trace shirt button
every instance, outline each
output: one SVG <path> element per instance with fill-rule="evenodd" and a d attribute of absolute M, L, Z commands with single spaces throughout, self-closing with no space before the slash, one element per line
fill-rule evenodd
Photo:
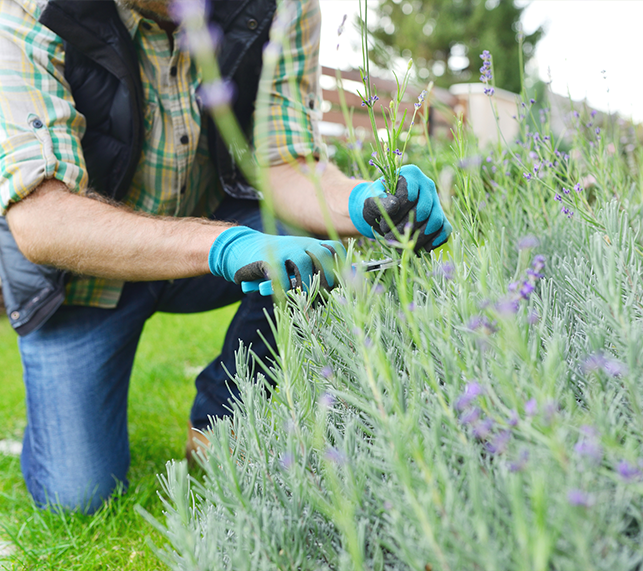
<path fill-rule="evenodd" d="M 14 321 L 20 318 L 20 313 L 16 311 L 13 311 L 10 316 Z"/>
<path fill-rule="evenodd" d="M 187 135 L 183 135 L 180 139 L 180 142 L 183 144 L 188 144 L 189 140 L 189 137 Z"/>
<path fill-rule="evenodd" d="M 176 77 L 177 75 L 177 68 L 176 66 L 172 66 L 170 69 L 170 74 L 172 77 Z"/>
<path fill-rule="evenodd" d="M 32 126 L 36 129 L 40 129 L 44 126 L 41 120 L 39 119 L 34 119 L 32 123 Z"/>
<path fill-rule="evenodd" d="M 256 19 L 252 18 L 251 18 L 247 21 L 247 25 L 248 29 L 253 30 L 254 30 L 258 27 L 258 23 Z"/>

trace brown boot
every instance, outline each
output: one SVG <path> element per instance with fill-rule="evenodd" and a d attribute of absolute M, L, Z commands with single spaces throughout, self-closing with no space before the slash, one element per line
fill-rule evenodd
<path fill-rule="evenodd" d="M 207 455 L 207 452 L 211 446 L 210 442 L 203 431 L 194 428 L 191 422 L 188 420 L 188 437 L 186 445 L 186 457 L 190 465 L 194 465 L 197 452 L 201 453 L 203 455 Z"/>

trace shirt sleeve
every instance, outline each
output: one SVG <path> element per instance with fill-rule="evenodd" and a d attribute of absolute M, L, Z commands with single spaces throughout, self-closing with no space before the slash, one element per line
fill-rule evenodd
<path fill-rule="evenodd" d="M 85 132 L 85 118 L 77 111 L 64 75 L 64 53 L 62 40 L 36 20 L 36 14 L 27 11 L 14 0 L 0 0 L 0 215 L 4 215 L 8 207 L 26 196 L 45 179 L 54 178 L 64 182 L 72 191 L 79 192 L 87 186 L 87 173 L 80 140 Z"/>
<path fill-rule="evenodd" d="M 321 24 L 320 0 L 282 1 L 271 27 L 270 41 L 264 52 L 263 71 L 259 89 L 259 97 L 255 123 L 254 141 L 259 161 L 264 164 L 271 165 L 286 163 L 311 154 L 318 158 L 325 154 L 319 130 L 322 100 L 320 82 L 319 51 Z"/>

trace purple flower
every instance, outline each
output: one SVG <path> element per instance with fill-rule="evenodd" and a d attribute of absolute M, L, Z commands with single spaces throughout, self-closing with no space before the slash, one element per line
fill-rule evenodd
<path fill-rule="evenodd" d="M 640 479 L 643 474 L 640 469 L 634 466 L 625 460 L 621 460 L 617 465 L 616 469 L 618 473 L 623 480 L 627 482 L 631 482 Z"/>
<path fill-rule="evenodd" d="M 464 393 L 457 399 L 455 406 L 456 410 L 463 410 L 469 407 L 472 402 L 478 397 L 483 394 L 484 390 L 477 382 L 474 381 L 466 384 Z"/>
<path fill-rule="evenodd" d="M 373 291 L 374 293 L 379 295 L 383 293 L 384 292 L 384 288 L 381 284 L 377 284 L 373 289 Z"/>
<path fill-rule="evenodd" d="M 519 251 L 520 250 L 529 249 L 537 247 L 540 243 L 537 237 L 533 235 L 527 235 L 519 239 L 517 247 Z"/>
<path fill-rule="evenodd" d="M 545 276 L 541 273 L 536 272 L 536 271 L 529 267 L 526 271 L 527 276 L 530 281 L 534 282 L 539 279 L 540 279 Z"/>
<path fill-rule="evenodd" d="M 523 177 L 527 180 L 531 180 L 532 178 L 532 177 L 531 173 L 523 173 Z"/>
<path fill-rule="evenodd" d="M 371 166 L 376 166 L 375 161 L 374 163 L 373 159 L 370 159 L 368 163 Z"/>
<path fill-rule="evenodd" d="M 491 56 L 488 50 L 484 50 L 480 57 L 483 61 L 483 65 L 480 69 L 481 74 L 479 79 L 485 86 L 484 93 L 489 96 L 493 95 L 495 92 L 494 88 L 487 86 L 493 77 L 491 70 Z"/>
<path fill-rule="evenodd" d="M 221 44 L 223 33 L 220 27 L 215 24 L 210 24 L 207 26 L 203 26 L 181 33 L 179 40 L 181 47 L 187 49 L 194 54 L 216 51 Z"/>
<path fill-rule="evenodd" d="M 204 18 L 208 13 L 209 3 L 204 0 L 174 0 L 170 5 L 170 13 L 173 20 L 180 23 L 192 21 Z"/>
<path fill-rule="evenodd" d="M 532 262 L 532 268 L 537 272 L 541 272 L 543 269 L 545 265 L 546 261 L 545 257 L 541 254 L 535 256 Z"/>
<path fill-rule="evenodd" d="M 627 373 L 627 367 L 622 363 L 612 358 L 607 357 L 600 351 L 590 354 L 585 360 L 582 366 L 582 370 L 586 373 L 602 370 L 611 377 L 621 376 Z"/>
<path fill-rule="evenodd" d="M 516 410 L 511 410 L 509 416 L 507 420 L 507 424 L 512 427 L 518 426 L 517 425 L 519 421 L 519 418 Z"/>
<path fill-rule="evenodd" d="M 592 110 L 590 114 L 593 119 L 597 114 L 597 111 L 596 110 Z"/>
<path fill-rule="evenodd" d="M 369 348 L 373 346 L 373 343 L 369 336 L 365 336 L 364 341 L 364 346 L 367 348 Z"/>
<path fill-rule="evenodd" d="M 498 301 L 494 306 L 497 312 L 503 317 L 507 317 L 513 314 L 516 314 L 519 308 L 519 301 L 520 300 L 506 297 Z"/>
<path fill-rule="evenodd" d="M 336 401 L 335 396 L 327 392 L 325 392 L 320 398 L 319 403 L 321 407 L 326 408 L 330 408 L 334 405 Z"/>
<path fill-rule="evenodd" d="M 487 316 L 473 316 L 469 321 L 467 325 L 470 330 L 475 331 L 481 329 L 483 333 L 489 335 L 495 333 L 498 329 L 495 322 L 490 321 Z"/>
<path fill-rule="evenodd" d="M 449 261 L 439 264 L 438 264 L 434 273 L 436 276 L 441 275 L 444 279 L 448 280 L 452 280 L 454 278 L 455 268 L 454 264 Z"/>
<path fill-rule="evenodd" d="M 202 85 L 199 90 L 199 95 L 204 106 L 210 109 L 216 109 L 230 104 L 235 94 L 234 86 L 229 80 L 216 80 L 216 81 Z"/>
<path fill-rule="evenodd" d="M 524 406 L 525 414 L 528 416 L 532 417 L 536 415 L 538 409 L 537 402 L 535 398 L 531 398 L 526 402 Z"/>
<path fill-rule="evenodd" d="M 477 423 L 481 414 L 481 410 L 477 407 L 472 408 L 467 410 L 462 414 L 460 418 L 460 422 L 464 425 L 468 425 Z"/>
<path fill-rule="evenodd" d="M 564 194 L 568 195 L 570 193 L 570 189 L 565 188 L 563 187 L 562 189 Z"/>
<path fill-rule="evenodd" d="M 585 425 L 581 427 L 582 435 L 574 447 L 575 452 L 581 456 L 587 458 L 596 464 L 600 464 L 603 457 L 603 448 L 600 442 L 598 431 L 592 426 Z"/>
<path fill-rule="evenodd" d="M 321 370 L 320 372 L 322 376 L 326 379 L 329 379 L 333 374 L 333 370 L 329 365 L 325 365 Z"/>
<path fill-rule="evenodd" d="M 415 302 L 411 302 L 408 304 L 408 308 L 409 312 L 411 312 L 415 311 L 416 307 L 416 306 Z"/>
<path fill-rule="evenodd" d="M 521 298 L 528 300 L 535 287 L 531 282 L 527 281 L 525 281 L 522 285 L 522 286 L 519 293 Z"/>
<path fill-rule="evenodd" d="M 604 365 L 604 370 L 609 376 L 614 377 L 621 376 L 625 375 L 628 371 L 626 365 L 616 360 L 612 359 L 608 359 Z"/>
<path fill-rule="evenodd" d="M 345 23 L 347 18 L 347 14 L 344 14 L 342 21 L 338 28 L 337 33 L 338 36 L 341 36 L 344 30 Z"/>
<path fill-rule="evenodd" d="M 473 429 L 473 433 L 475 437 L 481 440 L 485 439 L 489 434 L 493 426 L 493 420 L 490 418 L 486 418 L 486 419 L 474 425 Z"/>
<path fill-rule="evenodd" d="M 294 456 L 290 453 L 286 453 L 281 456 L 280 461 L 281 467 L 286 470 L 289 470 L 294 464 L 294 460 L 295 462 Z"/>
<path fill-rule="evenodd" d="M 574 186 L 574 190 L 579 193 L 583 191 L 583 189 L 580 184 L 581 183 L 578 183 Z"/>
<path fill-rule="evenodd" d="M 540 320 L 540 316 L 536 310 L 531 310 L 528 315 L 527 319 L 529 324 L 532 325 L 536 325 Z"/>
<path fill-rule="evenodd" d="M 347 462 L 347 458 L 345 454 L 341 451 L 334 447 L 328 447 L 324 455 L 325 459 L 329 461 L 338 465 L 343 465 Z"/>
<path fill-rule="evenodd" d="M 556 193 L 554 198 L 557 202 L 558 201 L 562 202 L 562 196 L 560 194 Z"/>
<path fill-rule="evenodd" d="M 396 149 L 393 153 L 398 156 L 402 156 L 403 152 L 398 149 Z"/>
<path fill-rule="evenodd" d="M 520 453 L 520 455 L 516 461 L 509 464 L 509 470 L 514 473 L 522 471 L 526 466 L 529 458 L 529 454 L 528 450 L 524 449 Z"/>
<path fill-rule="evenodd" d="M 511 438 L 511 432 L 508 430 L 502 430 L 498 432 L 490 442 L 487 442 L 485 446 L 488 451 L 493 454 L 501 454 L 505 452 L 508 444 Z"/>
<path fill-rule="evenodd" d="M 535 104 L 536 100 L 535 102 L 535 99 L 531 98 L 533 99 L 530 99 L 530 103 L 533 104 Z"/>
<path fill-rule="evenodd" d="M 588 508 L 594 503 L 593 497 L 589 494 L 579 489 L 570 489 L 567 495 L 567 500 L 571 505 L 576 506 Z"/>
<path fill-rule="evenodd" d="M 597 127 L 595 130 L 596 135 L 599 135 L 601 131 L 600 128 Z"/>

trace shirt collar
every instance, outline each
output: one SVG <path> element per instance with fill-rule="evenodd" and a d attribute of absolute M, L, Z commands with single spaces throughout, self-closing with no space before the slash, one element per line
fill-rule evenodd
<path fill-rule="evenodd" d="M 119 15 L 130 35 L 133 39 L 141 22 L 145 19 L 140 13 L 133 9 L 126 6 L 118 0 L 115 3 Z"/>

